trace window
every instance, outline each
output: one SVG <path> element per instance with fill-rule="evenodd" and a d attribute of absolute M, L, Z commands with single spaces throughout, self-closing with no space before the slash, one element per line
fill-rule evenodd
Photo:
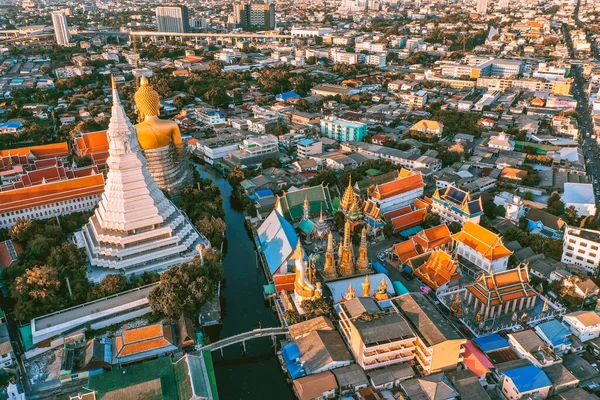
<path fill-rule="evenodd" d="M 580 261 L 583 261 L 583 258 L 579 256 L 577 256 L 576 259 Z"/>

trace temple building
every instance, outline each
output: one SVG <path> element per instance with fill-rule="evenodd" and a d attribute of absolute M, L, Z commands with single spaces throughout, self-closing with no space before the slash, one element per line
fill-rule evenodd
<path fill-rule="evenodd" d="M 461 276 L 459 270 L 459 266 L 458 259 L 447 252 L 443 250 L 436 250 L 432 252 L 426 253 L 419 257 L 416 257 L 411 260 L 415 276 L 421 280 L 425 284 L 435 290 L 437 290 L 453 281 L 458 280 Z"/>
<path fill-rule="evenodd" d="M 390 182 L 376 185 L 371 195 L 371 200 L 378 205 L 383 214 L 401 207 L 413 204 L 415 200 L 423 196 L 425 185 L 421 174 L 402 169 L 398 174 L 397 178 Z"/>
<path fill-rule="evenodd" d="M 107 134 L 109 141 L 109 157 L 106 162 L 109 168 L 102 198 L 89 221 L 75 236 L 77 245 L 86 251 L 92 270 L 88 275 L 89 280 L 98 282 L 109 273 L 122 272 L 127 274 L 166 270 L 175 265 L 192 261 L 199 252 L 210 244 L 165 196 L 153 179 L 146 167 L 146 161 L 141 151 L 136 132 L 121 104 L 116 86 L 113 80 L 111 118 Z"/>
<path fill-rule="evenodd" d="M 179 128 L 176 122 L 159 119 L 160 111 L 160 101 L 158 93 L 150 87 L 146 77 L 142 76 L 140 80 L 140 86 L 134 96 L 139 115 L 140 122 L 135 126 L 137 133 L 139 144 L 146 159 L 146 166 L 159 188 L 173 195 L 179 194 L 184 187 L 193 183 L 193 177 L 190 164 L 188 163 Z"/>
<path fill-rule="evenodd" d="M 73 145 L 75 153 L 78 157 L 84 158 L 88 158 L 98 169 L 103 171 L 107 168 L 106 163 L 109 155 L 108 148 L 108 140 L 106 135 L 106 131 L 98 131 L 92 132 L 82 133 L 75 137 L 74 140 Z"/>
<path fill-rule="evenodd" d="M 531 285 L 528 266 L 519 265 L 517 268 L 496 273 L 494 272 L 483 275 L 473 284 L 467 287 L 465 296 L 466 306 L 473 309 L 473 312 L 479 315 L 484 319 L 513 313 L 534 307 L 538 294 Z"/>
<path fill-rule="evenodd" d="M 75 163 L 69 164 L 67 159 L 69 155 L 68 146 L 66 142 L 0 151 L 0 228 L 8 228 L 14 225 L 21 219 L 47 219 L 76 212 L 90 211 L 94 209 L 100 200 L 104 187 L 104 177 L 94 166 L 78 167 Z"/>
<path fill-rule="evenodd" d="M 348 186 L 346 189 L 339 206 L 338 211 L 343 212 L 345 219 L 349 224 L 352 232 L 356 226 L 362 224 L 364 215 L 360 204 L 361 202 L 360 198 L 356 194 L 352 186 L 351 179 L 350 177 Z"/>
<path fill-rule="evenodd" d="M 356 262 L 356 268 L 358 272 L 363 273 L 369 270 L 368 250 L 367 249 L 368 244 L 366 236 L 366 229 L 362 229 L 361 236 L 361 240 L 359 248 L 359 253 Z"/>
<path fill-rule="evenodd" d="M 315 216 L 322 211 L 333 216 L 333 207 L 328 186 L 319 185 L 288 192 L 284 192 L 282 196 L 278 196 L 275 205 L 275 209 L 287 220 L 291 222 L 296 221 L 304 215 L 305 200 L 308 200 L 308 208 L 310 216 Z"/>
<path fill-rule="evenodd" d="M 461 231 L 452 236 L 458 255 L 461 256 L 460 260 L 463 267 L 463 272 L 475 277 L 481 273 L 501 272 L 507 269 L 509 258 L 514 253 L 504 246 L 502 238 L 478 224 L 469 221 L 465 223 Z"/>
<path fill-rule="evenodd" d="M 307 243 L 316 243 L 318 247 L 323 247 L 330 229 L 324 219 L 322 210 L 320 211 L 319 218 L 315 223 L 310 217 L 310 204 L 307 197 L 305 197 L 303 208 L 303 216 L 301 220 L 298 224 L 298 228 L 305 236 Z"/>
<path fill-rule="evenodd" d="M 443 191 L 436 189 L 431 199 L 431 211 L 439 215 L 443 223 L 457 222 L 463 225 L 468 221 L 479 223 L 480 218 L 483 213 L 483 206 L 480 197 L 476 199 L 472 199 L 470 193 L 457 188 L 453 186 L 449 186 Z"/>

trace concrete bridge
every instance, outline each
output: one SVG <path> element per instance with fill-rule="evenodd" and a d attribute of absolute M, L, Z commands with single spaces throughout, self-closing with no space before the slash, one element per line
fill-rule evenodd
<path fill-rule="evenodd" d="M 207 345 L 196 345 L 195 349 L 198 351 L 211 351 L 220 350 L 231 345 L 242 343 L 244 351 L 245 353 L 246 351 L 245 341 L 265 337 L 270 337 L 275 343 L 275 337 L 279 335 L 285 335 L 288 333 L 288 329 L 284 327 L 272 327 L 270 328 L 254 329 L 254 330 L 229 337 Z"/>

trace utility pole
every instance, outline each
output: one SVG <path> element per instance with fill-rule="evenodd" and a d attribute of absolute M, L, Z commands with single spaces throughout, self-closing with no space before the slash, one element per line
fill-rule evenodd
<path fill-rule="evenodd" d="M 67 276 L 66 281 L 67 287 L 69 292 L 70 298 L 73 299 L 72 289 L 71 288 L 69 279 Z"/>

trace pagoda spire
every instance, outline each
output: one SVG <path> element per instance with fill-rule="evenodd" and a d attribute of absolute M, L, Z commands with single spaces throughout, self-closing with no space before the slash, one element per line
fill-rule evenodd
<path fill-rule="evenodd" d="M 345 191 L 341 201 L 340 204 L 340 208 L 344 213 L 348 212 L 356 200 L 356 194 L 353 189 L 352 184 L 351 175 L 350 177 L 348 186 Z"/>
<path fill-rule="evenodd" d="M 350 281 L 348 288 L 348 289 L 344 296 L 344 300 L 347 301 L 352 299 L 356 297 L 356 293 L 353 287 L 351 282 Z"/>
<path fill-rule="evenodd" d="M 323 273 L 325 277 L 329 278 L 333 278 L 337 276 L 334 259 L 333 235 L 329 231 L 328 238 L 327 249 L 325 255 L 325 263 Z"/>
<path fill-rule="evenodd" d="M 303 218 L 304 220 L 308 220 L 309 218 L 310 204 L 306 195 L 304 200 L 303 207 Z"/>
<path fill-rule="evenodd" d="M 352 275 L 354 272 L 353 245 L 352 245 L 350 229 L 350 223 L 346 220 L 344 231 L 344 236 L 342 245 L 340 249 L 339 269 L 340 275 Z"/>
<path fill-rule="evenodd" d="M 358 260 L 357 258 L 356 266 L 359 272 L 366 272 L 369 267 L 369 263 L 367 251 L 367 247 L 366 228 L 363 228 L 361 234 L 361 241 L 359 249 Z"/>

